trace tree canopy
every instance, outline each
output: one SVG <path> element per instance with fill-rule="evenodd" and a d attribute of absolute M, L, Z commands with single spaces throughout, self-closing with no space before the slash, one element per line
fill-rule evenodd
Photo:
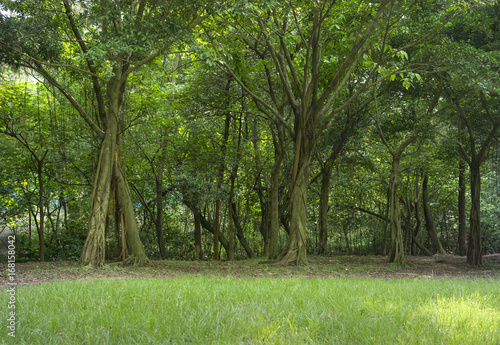
<path fill-rule="evenodd" d="M 236 258 L 264 256 L 273 264 L 306 263 L 308 254 L 387 254 L 390 262 L 404 262 L 405 255 L 466 252 L 470 265 L 481 265 L 482 254 L 500 250 L 499 197 L 500 186 L 499 99 L 500 28 L 498 3 L 485 1 L 313 1 L 70 1 L 0 1 L 0 60 L 2 64 L 2 94 L 0 116 L 1 152 L 0 223 L 16 233 L 26 260 L 68 258 L 98 266 L 114 258 L 146 265 L 150 258 Z"/>

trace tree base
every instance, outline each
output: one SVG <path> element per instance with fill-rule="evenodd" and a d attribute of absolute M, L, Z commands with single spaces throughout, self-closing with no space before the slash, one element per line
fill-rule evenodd
<path fill-rule="evenodd" d="M 306 255 L 305 251 L 300 250 L 297 248 L 292 248 L 282 254 L 281 258 L 280 258 L 276 261 L 276 265 L 277 264 L 285 266 L 294 265 L 299 266 L 308 264 L 307 263 Z"/>

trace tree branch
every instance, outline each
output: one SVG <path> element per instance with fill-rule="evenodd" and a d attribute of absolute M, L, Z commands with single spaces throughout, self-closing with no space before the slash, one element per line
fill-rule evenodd
<path fill-rule="evenodd" d="M 106 111 L 104 99 L 101 87 L 99 82 L 97 70 L 94 63 L 92 59 L 88 57 L 88 48 L 79 31 L 77 27 L 73 16 L 72 11 L 71 5 L 68 0 L 62 0 L 65 8 L 65 12 L 70 24 L 71 29 L 73 32 L 77 41 L 85 56 L 85 60 L 88 68 L 91 73 L 92 77 L 92 82 L 98 106 L 98 112 L 102 122 L 105 123 L 106 119 Z"/>
<path fill-rule="evenodd" d="M 60 91 L 68 100 L 81 116 L 98 136 L 99 138 L 103 139 L 105 134 L 103 130 L 96 125 L 81 106 L 62 85 L 60 85 L 54 77 L 47 71 L 44 68 L 40 63 L 34 61 L 35 65 L 37 71 L 51 84 L 55 87 L 60 90 Z"/>

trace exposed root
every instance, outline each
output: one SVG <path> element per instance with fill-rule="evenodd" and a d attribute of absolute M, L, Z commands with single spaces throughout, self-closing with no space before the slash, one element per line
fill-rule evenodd
<path fill-rule="evenodd" d="M 292 248 L 294 249 L 290 249 L 282 254 L 280 259 L 277 260 L 276 264 L 285 266 L 294 265 L 299 266 L 303 265 L 307 265 L 307 260 L 305 254 L 305 253 L 301 255 L 300 250 L 299 252 L 298 248 Z"/>
<path fill-rule="evenodd" d="M 139 255 L 135 257 L 134 264 L 134 266 L 144 266 L 148 265 L 150 261 L 146 255 L 144 254 L 139 254 Z"/>

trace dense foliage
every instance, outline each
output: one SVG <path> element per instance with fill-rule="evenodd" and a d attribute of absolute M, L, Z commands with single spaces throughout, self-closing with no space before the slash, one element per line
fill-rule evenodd
<path fill-rule="evenodd" d="M 102 227 L 106 261 L 142 253 L 128 236 L 127 186 L 145 255 L 150 258 L 188 259 L 265 257 L 299 263 L 305 261 L 303 253 L 389 255 L 391 261 L 403 261 L 406 254 L 462 253 L 459 238 L 468 230 L 469 264 L 481 264 L 481 255 L 500 251 L 500 5 L 483 1 L 336 1 L 112 1 L 0 1 L 0 58 L 2 65 L 0 124 L 0 240 L 9 232 L 16 233 L 18 260 L 92 260 L 81 255 L 95 221 Z M 111 148 L 108 176 L 103 169 L 106 148 Z"/>

